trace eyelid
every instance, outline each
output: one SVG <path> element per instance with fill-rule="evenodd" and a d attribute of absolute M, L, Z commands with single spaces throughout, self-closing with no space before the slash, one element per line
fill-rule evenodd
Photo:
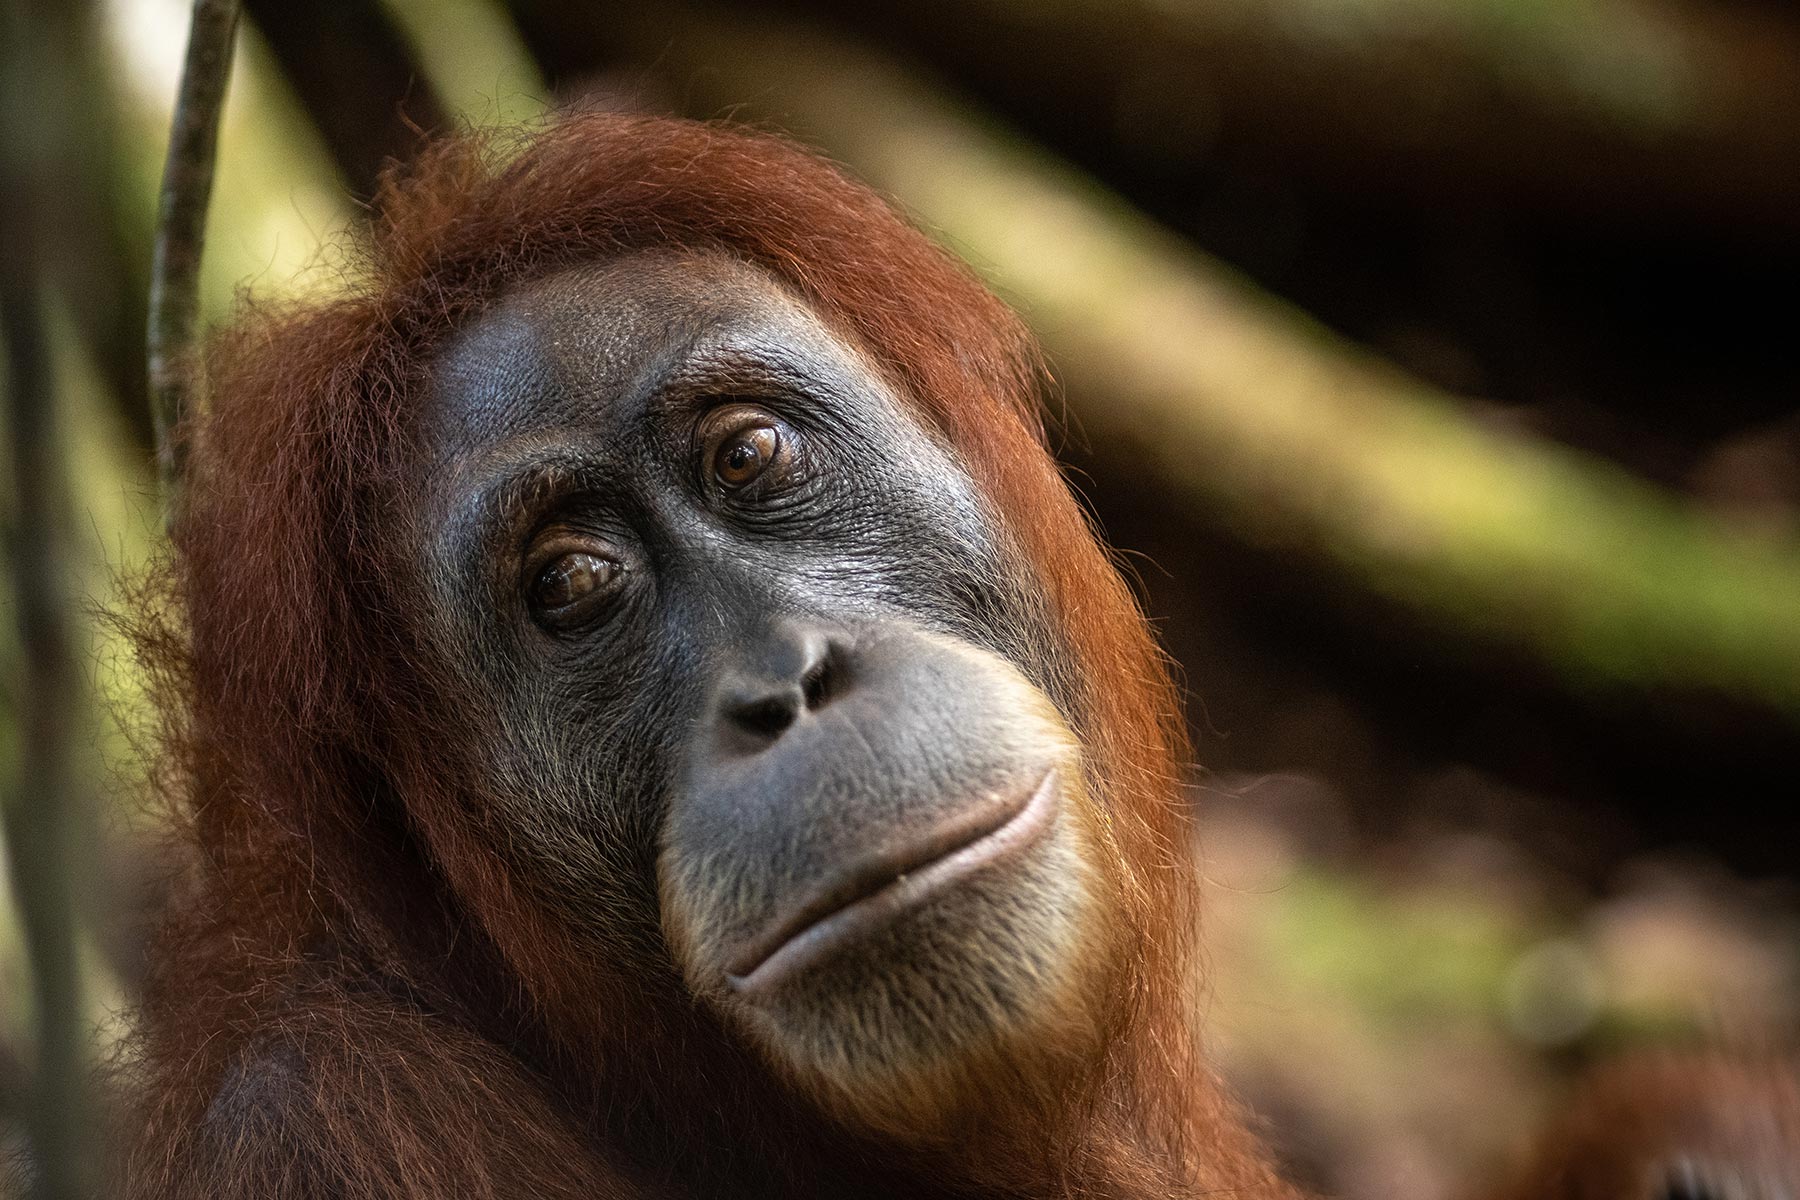
<path fill-rule="evenodd" d="M 491 547 L 514 546 L 520 559 L 531 553 L 552 529 L 565 526 L 563 516 L 579 505 L 582 496 L 599 494 L 593 465 L 584 460 L 571 458 L 567 460 L 540 461 L 504 474 L 498 482 L 482 490 L 475 513 L 479 542 Z M 508 563 L 505 555 L 488 558 L 503 570 Z"/>
<path fill-rule="evenodd" d="M 697 414 L 693 425 L 696 435 L 704 434 L 720 415 L 739 409 L 748 417 L 761 416 L 783 423 L 787 421 L 779 398 L 760 395 L 747 395 L 736 393 L 728 393 L 708 397 L 707 401 Z"/>
<path fill-rule="evenodd" d="M 528 541 L 521 559 L 523 580 L 528 584 L 546 567 L 560 557 L 574 553 L 592 554 L 616 563 L 623 569 L 625 565 L 619 549 L 609 541 L 593 533 L 553 524 L 536 532 Z"/>
<path fill-rule="evenodd" d="M 557 531 L 555 536 L 542 538 L 528 550 L 523 560 L 519 587 L 516 594 L 534 623 L 545 632 L 554 636 L 576 634 L 603 620 L 619 599 L 631 573 L 630 565 L 618 551 L 603 541 L 574 532 Z M 595 590 L 577 596 L 566 603 L 553 605 L 541 602 L 538 591 L 547 574 L 565 559 L 579 556 L 599 559 L 611 568 Z"/>

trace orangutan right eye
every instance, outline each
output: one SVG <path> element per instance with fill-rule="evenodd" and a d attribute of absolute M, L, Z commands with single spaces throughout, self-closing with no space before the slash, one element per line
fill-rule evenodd
<path fill-rule="evenodd" d="M 537 557 L 528 586 L 528 602 L 535 619 L 547 628 L 562 630 L 575 628 L 596 617 L 622 582 L 625 571 L 620 561 L 594 549 L 561 549 L 553 546 Z"/>

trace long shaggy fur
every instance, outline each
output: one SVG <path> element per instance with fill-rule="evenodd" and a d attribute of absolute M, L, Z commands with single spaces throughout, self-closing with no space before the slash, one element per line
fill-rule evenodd
<path fill-rule="evenodd" d="M 977 1186 L 1016 1195 L 1283 1195 L 1202 1062 L 1192 1026 L 1195 880 L 1178 786 L 1186 754 L 1169 673 L 1134 602 L 1043 448 L 1040 359 L 1018 319 L 963 269 L 865 188 L 782 139 L 704 124 L 598 115 L 569 118 L 517 147 L 464 139 L 439 145 L 381 191 L 348 296 L 310 307 L 252 310 L 212 345 L 214 406 L 187 430 L 194 466 L 174 556 L 138 623 L 167 724 L 165 774 L 191 869 L 162 925 L 129 1066 L 141 1100 L 129 1185 L 135 1197 L 634 1195 L 671 1155 L 745 1179 L 753 1163 L 788 1194 L 958 1194 Z M 865 351 L 958 452 L 1035 564 L 1042 590 L 1075 650 L 1067 669 L 1099 803 L 1129 871 L 1130 973 L 1111 1053 L 1072 1091 L 1040 1097 L 991 1162 L 903 1156 L 835 1132 L 821 1115 L 759 1080 L 754 1063 L 711 1035 L 667 993 L 570 956 L 566 938 L 507 863 L 464 785 L 451 679 L 433 678 L 417 640 L 398 544 L 423 365 L 443 339 L 510 286 L 577 262 L 650 245 L 722 249 L 773 273 Z M 656 1111 L 682 1120 L 645 1129 L 611 1085 L 625 1078 L 656 1081 Z"/>

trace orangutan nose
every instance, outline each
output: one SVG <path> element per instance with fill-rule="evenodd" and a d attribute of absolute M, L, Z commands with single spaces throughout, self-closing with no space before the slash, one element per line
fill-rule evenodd
<path fill-rule="evenodd" d="M 771 630 L 744 663 L 729 674 L 719 688 L 716 718 L 743 751 L 753 752 L 769 747 L 794 725 L 823 709 L 844 691 L 848 683 L 848 638 L 821 627 L 786 621 Z"/>

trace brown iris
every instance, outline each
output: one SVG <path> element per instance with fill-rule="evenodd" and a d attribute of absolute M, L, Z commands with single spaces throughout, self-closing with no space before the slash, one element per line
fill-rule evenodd
<path fill-rule="evenodd" d="M 735 405 L 710 413 L 701 430 L 712 479 L 729 492 L 747 487 L 783 458 L 786 450 L 783 434 L 775 418 L 755 407 Z"/>
<path fill-rule="evenodd" d="M 611 592 L 623 569 L 617 561 L 592 551 L 576 550 L 566 552 L 548 561 L 533 577 L 530 592 L 531 600 L 541 619 L 559 626 L 572 625 L 593 611 L 595 603 Z"/>

